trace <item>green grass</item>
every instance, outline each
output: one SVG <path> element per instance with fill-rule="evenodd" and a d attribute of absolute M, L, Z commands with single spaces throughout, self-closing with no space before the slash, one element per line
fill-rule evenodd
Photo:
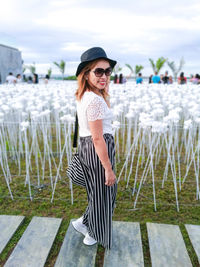
<path fill-rule="evenodd" d="M 113 220 L 132 222 L 139 222 L 140 224 L 143 247 L 145 266 L 151 266 L 150 256 L 147 232 L 146 226 L 146 222 L 162 223 L 179 225 L 193 266 L 199 266 L 197 257 L 190 241 L 186 230 L 184 224 L 200 224 L 199 220 L 200 216 L 200 203 L 196 199 L 196 190 L 194 170 L 191 166 L 186 182 L 183 184 L 181 192 L 178 187 L 178 196 L 180 209 L 177 213 L 173 181 L 171 172 L 168 173 L 168 177 L 163 189 L 161 186 L 166 159 L 162 159 L 159 163 L 155 171 L 155 185 L 156 191 L 157 211 L 154 211 L 152 179 L 149 174 L 146 181 L 142 186 L 136 209 L 133 206 L 135 198 L 132 195 L 132 189 L 134 184 L 135 170 L 134 166 L 128 188 L 126 188 L 126 182 L 123 175 L 118 185 L 118 191 L 115 210 Z M 34 157 L 32 161 L 33 167 L 31 177 L 31 189 L 33 197 L 33 201 L 29 200 L 28 186 L 24 186 L 25 176 L 13 176 L 10 186 L 14 196 L 14 200 L 10 200 L 9 192 L 3 176 L 0 177 L 0 214 L 19 215 L 27 216 L 26 218 L 0 256 L 0 266 L 3 266 L 31 220 L 32 216 L 44 216 L 62 218 L 63 220 L 51 250 L 45 266 L 53 266 L 57 257 L 71 219 L 80 217 L 84 212 L 87 205 L 87 198 L 85 189 L 74 185 L 74 203 L 72 206 L 71 201 L 69 183 L 65 173 L 66 167 L 61 172 L 62 180 L 58 180 L 53 203 L 50 202 L 52 192 L 50 179 L 46 177 L 44 181 L 40 181 L 45 185 L 41 190 L 36 187 L 37 183 L 36 170 L 34 166 Z M 103 267 L 104 248 L 98 245 L 96 260 L 96 267 Z M 10 168 L 13 174 L 17 174 L 18 170 L 14 162 L 10 162 Z M 144 169 L 140 167 L 138 174 L 137 190 Z M 123 161 L 117 164 L 117 176 L 121 169 Z M 22 160 L 22 171 L 21 175 L 25 175 L 25 162 Z M 45 176 L 49 176 L 49 169 L 47 164 L 45 167 Z M 182 175 L 185 171 L 185 166 L 182 162 L 181 167 Z M 63 166 L 67 166 L 67 163 L 64 159 Z M 56 175 L 55 169 L 53 175 Z"/>

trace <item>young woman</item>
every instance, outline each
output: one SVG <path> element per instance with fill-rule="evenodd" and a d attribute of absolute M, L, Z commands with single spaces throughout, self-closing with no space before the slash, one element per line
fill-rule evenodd
<path fill-rule="evenodd" d="M 112 115 L 109 102 L 108 88 L 110 80 L 110 76 L 115 65 L 116 61 L 109 59 L 103 49 L 99 47 L 94 47 L 84 52 L 81 58 L 81 62 L 78 67 L 76 74 L 78 81 L 78 88 L 76 92 L 77 108 L 80 141 L 78 149 L 79 157 L 83 165 L 85 176 L 85 181 L 88 200 L 88 205 L 83 216 L 72 223 L 75 229 L 85 235 L 83 243 L 87 245 L 92 245 L 98 243 L 110 250 L 112 243 L 112 218 L 117 190 L 117 185 L 114 171 L 115 153 L 115 148 L 111 125 Z"/>
<path fill-rule="evenodd" d="M 187 79 L 184 75 L 184 72 L 181 72 L 180 77 L 178 77 L 178 84 L 186 84 L 187 83 Z"/>

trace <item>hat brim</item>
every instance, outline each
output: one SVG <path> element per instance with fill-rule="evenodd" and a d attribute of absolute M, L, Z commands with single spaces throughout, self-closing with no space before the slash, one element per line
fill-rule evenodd
<path fill-rule="evenodd" d="M 101 58 L 97 58 L 93 60 L 87 61 L 82 62 L 78 65 L 76 73 L 76 77 L 78 76 L 86 65 L 91 62 L 98 59 L 104 59 L 109 62 L 110 65 L 113 69 L 117 63 L 117 61 L 112 60 L 108 58 L 100 57 Z"/>

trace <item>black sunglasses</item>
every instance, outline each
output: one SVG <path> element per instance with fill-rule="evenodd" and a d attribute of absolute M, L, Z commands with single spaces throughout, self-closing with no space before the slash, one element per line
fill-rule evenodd
<path fill-rule="evenodd" d="M 107 76 L 111 76 L 112 72 L 112 68 L 110 67 L 106 69 L 101 68 L 97 68 L 92 72 L 94 72 L 96 77 L 102 77 L 105 72 L 106 77 Z"/>

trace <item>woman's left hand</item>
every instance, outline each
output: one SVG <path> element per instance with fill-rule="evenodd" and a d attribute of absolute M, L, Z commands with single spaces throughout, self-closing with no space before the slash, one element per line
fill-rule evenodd
<path fill-rule="evenodd" d="M 107 169 L 109 170 L 105 169 L 105 179 L 106 177 L 105 185 L 109 186 L 113 186 L 116 182 L 116 177 L 112 169 Z"/>

